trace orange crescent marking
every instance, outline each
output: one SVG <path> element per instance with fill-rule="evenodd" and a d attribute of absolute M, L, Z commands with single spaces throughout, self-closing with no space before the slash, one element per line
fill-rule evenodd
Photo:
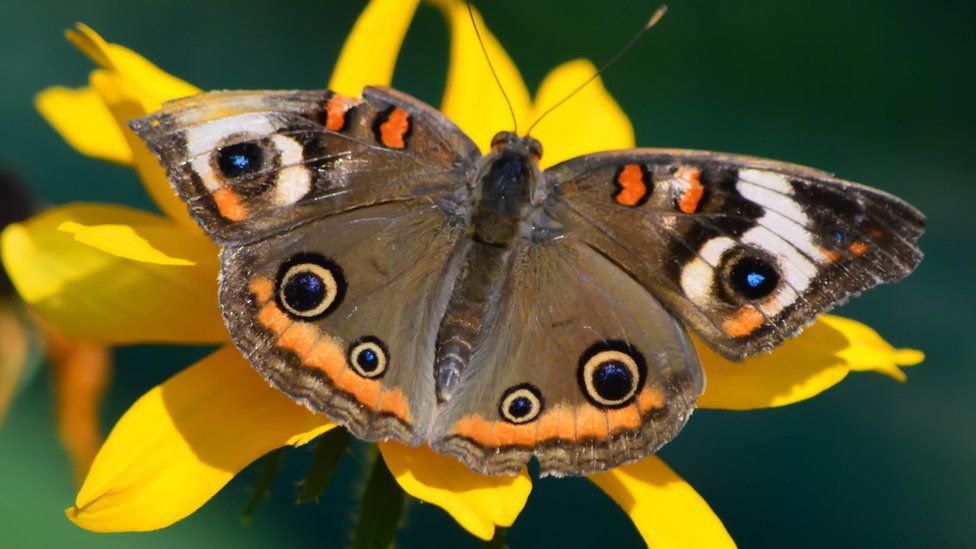
<path fill-rule="evenodd" d="M 339 344 L 330 337 L 324 336 L 310 351 L 307 358 L 303 362 L 309 366 L 324 372 L 329 378 L 333 380 L 341 376 L 347 368 L 344 353 Z"/>
<path fill-rule="evenodd" d="M 724 321 L 722 326 L 726 333 L 733 337 L 742 337 L 750 334 L 764 323 L 765 319 L 758 309 L 750 305 L 747 305 L 742 307 L 728 319 Z"/>
<path fill-rule="evenodd" d="M 622 169 L 617 178 L 617 182 L 622 188 L 614 197 L 619 204 L 626 206 L 636 206 L 644 198 L 647 193 L 647 186 L 644 180 L 643 172 L 638 164 L 628 164 Z"/>
<path fill-rule="evenodd" d="M 868 252 L 870 248 L 868 244 L 861 242 L 856 242 L 851 245 L 849 249 L 856 256 L 861 256 Z"/>
<path fill-rule="evenodd" d="M 641 423 L 641 419 L 639 410 L 636 404 L 617 409 L 607 411 L 611 432 L 614 434 L 623 431 L 628 431 L 633 430 L 639 427 Z"/>
<path fill-rule="evenodd" d="M 455 423 L 453 431 L 456 434 L 471 439 L 484 446 L 489 446 L 489 438 L 492 428 L 492 423 L 487 421 L 480 414 L 471 414 L 463 417 Z"/>
<path fill-rule="evenodd" d="M 537 436 L 539 440 L 557 439 L 568 440 L 575 440 L 575 430 L 573 410 L 569 407 L 564 405 L 558 405 L 553 407 L 550 411 L 543 413 L 540 417 L 537 432 Z"/>
<path fill-rule="evenodd" d="M 231 189 L 227 187 L 223 187 L 213 192 L 211 196 L 221 216 L 231 221 L 240 221 L 247 218 L 248 215 L 246 207 L 241 203 L 239 195 Z"/>
<path fill-rule="evenodd" d="M 263 277 L 259 277 L 252 280 L 249 285 L 249 289 L 260 305 L 263 305 L 269 301 L 273 294 L 273 284 L 271 280 Z"/>
<path fill-rule="evenodd" d="M 639 409 L 645 412 L 654 409 L 659 409 L 665 407 L 665 395 L 662 387 L 656 385 L 652 387 L 645 387 L 638 396 L 637 403 Z"/>
<path fill-rule="evenodd" d="M 704 189 L 700 181 L 700 170 L 694 168 L 683 166 L 676 171 L 675 178 L 685 183 L 685 188 L 679 200 L 679 208 L 683 213 L 690 214 L 695 213 L 704 194 Z"/>
<path fill-rule="evenodd" d="M 406 111 L 396 106 L 389 114 L 386 121 L 380 125 L 380 129 L 381 139 L 384 145 L 391 148 L 401 149 L 405 147 L 405 143 L 404 138 L 410 126 L 409 115 Z"/>
<path fill-rule="evenodd" d="M 312 349 L 319 340 L 320 334 L 318 330 L 311 326 L 300 322 L 295 322 L 282 333 L 279 335 L 276 346 L 295 352 L 301 359 L 303 363 L 306 363 L 307 358 Z"/>
<path fill-rule="evenodd" d="M 278 309 L 277 305 L 271 301 L 260 310 L 257 316 L 258 321 L 272 332 L 276 337 L 284 332 L 292 322 L 290 318 Z"/>
<path fill-rule="evenodd" d="M 331 131 L 338 131 L 342 130 L 346 122 L 346 113 L 352 104 L 352 101 L 348 98 L 339 94 L 334 94 L 328 100 L 326 106 L 326 119 L 325 128 Z"/>
<path fill-rule="evenodd" d="M 408 403 L 403 392 L 400 388 L 395 388 L 383 391 L 380 397 L 379 410 L 382 413 L 392 414 L 401 420 L 407 423 L 411 422 Z"/>
<path fill-rule="evenodd" d="M 820 251 L 824 254 L 828 261 L 833 262 L 837 261 L 842 257 L 841 254 L 824 247 L 820 247 Z"/>
<path fill-rule="evenodd" d="M 374 410 L 380 404 L 379 399 L 381 388 L 381 381 L 362 378 L 357 375 L 346 375 L 349 369 L 346 365 L 345 354 L 337 341 L 308 324 L 294 322 L 278 308 L 275 302 L 269 301 L 257 315 L 259 322 L 277 336 L 276 347 L 297 353 L 303 365 L 320 370 L 328 376 L 336 388 L 349 394 L 361 404 Z M 397 397 L 393 397 L 389 404 L 394 404 Z"/>
<path fill-rule="evenodd" d="M 576 408 L 576 433 L 577 439 L 589 438 L 606 439 L 609 435 L 609 429 L 606 411 L 587 405 L 583 405 Z"/>

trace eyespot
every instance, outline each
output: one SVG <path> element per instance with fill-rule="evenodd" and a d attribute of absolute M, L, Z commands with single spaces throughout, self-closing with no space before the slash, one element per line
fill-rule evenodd
<path fill-rule="evenodd" d="M 524 383 L 509 388 L 504 393 L 499 404 L 499 414 L 505 420 L 514 424 L 521 424 L 529 422 L 537 418 L 544 407 L 544 401 L 538 388 L 528 383 Z"/>
<path fill-rule="evenodd" d="M 221 147 L 217 151 L 217 166 L 224 177 L 231 178 L 237 178 L 255 173 L 261 169 L 263 160 L 263 153 L 261 148 L 258 144 L 251 142 L 242 142 Z"/>
<path fill-rule="evenodd" d="M 373 336 L 365 336 L 358 339 L 349 346 L 348 359 L 350 365 L 360 376 L 370 379 L 382 377 L 388 368 L 389 362 L 389 352 L 384 342 Z"/>
<path fill-rule="evenodd" d="M 592 345 L 580 358 L 578 373 L 578 379 L 583 393 L 593 405 L 603 408 L 619 408 L 630 404 L 644 384 L 646 375 L 646 363 L 642 355 L 629 343 L 617 339 Z"/>
<path fill-rule="evenodd" d="M 346 285 L 342 271 L 337 264 L 319 254 L 303 253 L 292 257 L 279 268 L 276 285 L 276 298 L 280 307 L 294 318 L 305 320 L 312 320 L 323 317 L 336 309 L 345 297 Z"/>
<path fill-rule="evenodd" d="M 751 257 L 741 257 L 735 261 L 728 272 L 729 283 L 734 290 L 749 300 L 761 299 L 769 295 L 777 287 L 779 280 L 779 275 L 775 268 L 762 259 Z"/>

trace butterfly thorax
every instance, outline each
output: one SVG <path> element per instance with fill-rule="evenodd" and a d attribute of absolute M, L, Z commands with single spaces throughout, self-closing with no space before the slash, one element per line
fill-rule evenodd
<path fill-rule="evenodd" d="M 522 226 L 533 208 L 531 198 L 538 181 L 538 161 L 541 154 L 541 146 L 538 141 L 528 136 L 521 138 L 511 132 L 501 132 L 492 140 L 493 151 L 484 157 L 471 183 L 474 188 L 472 195 L 472 217 L 467 234 L 460 275 L 455 285 L 438 333 L 434 374 L 439 401 L 447 401 L 469 360 L 481 326 L 482 317 L 491 290 L 500 279 L 511 248 L 522 232 Z"/>

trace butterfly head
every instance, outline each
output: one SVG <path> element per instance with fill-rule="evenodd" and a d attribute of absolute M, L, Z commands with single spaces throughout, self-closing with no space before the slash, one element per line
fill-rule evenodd
<path fill-rule="evenodd" d="M 541 159 L 543 151 L 541 143 L 534 138 L 528 135 L 521 137 L 514 132 L 508 131 L 503 131 L 496 134 L 491 141 L 492 152 L 496 153 L 501 156 L 518 156 L 532 159 L 535 163 Z"/>

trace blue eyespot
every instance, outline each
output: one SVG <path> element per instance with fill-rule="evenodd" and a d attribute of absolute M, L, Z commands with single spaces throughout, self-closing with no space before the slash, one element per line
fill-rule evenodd
<path fill-rule="evenodd" d="M 350 347 L 348 353 L 348 360 L 354 371 L 361 376 L 370 379 L 381 377 L 387 369 L 389 364 L 389 353 L 385 344 L 382 340 L 373 336 L 365 336 L 355 341 Z"/>
<path fill-rule="evenodd" d="M 379 363 L 379 355 L 372 349 L 365 349 L 359 353 L 356 359 L 361 368 L 367 371 L 371 371 L 375 370 Z"/>
<path fill-rule="evenodd" d="M 317 254 L 303 253 L 294 256 L 280 266 L 275 285 L 275 293 L 279 307 L 295 320 L 312 321 L 327 315 L 336 309 L 342 301 L 345 293 L 346 284 L 341 270 L 337 264 Z"/>
<path fill-rule="evenodd" d="M 756 272 L 751 272 L 746 275 L 746 280 L 747 284 L 754 288 L 759 286 L 766 280 L 765 276 L 760 273 Z"/>
<path fill-rule="evenodd" d="M 608 401 L 616 401 L 626 397 L 629 392 L 631 392 L 634 382 L 634 374 L 624 363 L 615 360 L 611 360 L 597 365 L 593 374 L 593 386 L 599 396 Z"/>
<path fill-rule="evenodd" d="M 257 143 L 244 142 L 222 147 L 217 151 L 217 162 L 219 170 L 225 177 L 236 178 L 257 172 L 261 168 L 262 160 L 262 149 Z"/>
<path fill-rule="evenodd" d="M 763 260 L 751 257 L 743 257 L 734 264 L 729 273 L 729 281 L 732 288 L 746 298 L 751 300 L 764 298 L 772 292 L 778 284 L 779 276 L 777 272 L 773 267 Z"/>
<path fill-rule="evenodd" d="M 544 403 L 541 393 L 537 387 L 527 383 L 523 383 L 507 389 L 500 400 L 499 407 L 499 413 L 502 418 L 510 423 L 519 424 L 526 423 L 537 418 L 544 407 Z"/>
<path fill-rule="evenodd" d="M 582 354 L 577 372 L 579 385 L 584 396 L 595 406 L 602 409 L 614 409 L 628 406 L 636 397 L 646 380 L 647 366 L 642 354 L 631 344 L 622 340 L 607 340 L 593 345 Z"/>

